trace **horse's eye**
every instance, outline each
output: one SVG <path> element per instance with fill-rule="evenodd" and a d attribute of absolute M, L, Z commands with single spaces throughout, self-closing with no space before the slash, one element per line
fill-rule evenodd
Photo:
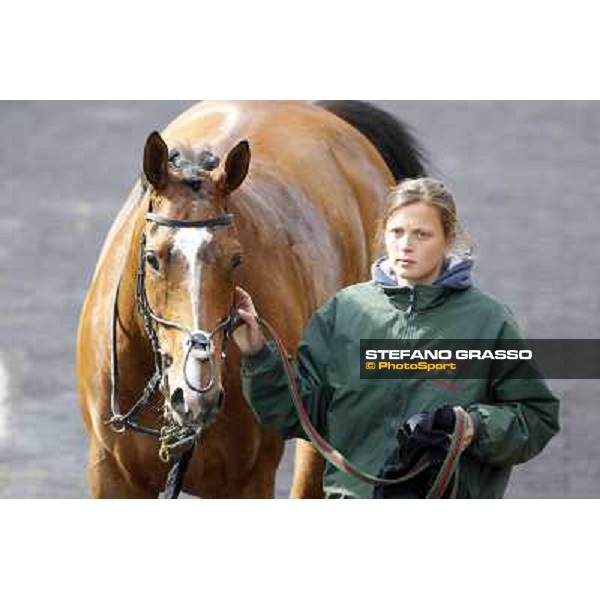
<path fill-rule="evenodd" d="M 232 261 L 232 268 L 234 268 L 234 269 L 238 267 L 242 264 L 242 258 L 241 254 L 237 253 L 233 256 Z"/>
<path fill-rule="evenodd" d="M 156 271 L 158 271 L 160 267 L 159 259 L 158 259 L 157 255 L 153 252 L 148 252 L 146 255 L 146 260 L 150 267 Z"/>

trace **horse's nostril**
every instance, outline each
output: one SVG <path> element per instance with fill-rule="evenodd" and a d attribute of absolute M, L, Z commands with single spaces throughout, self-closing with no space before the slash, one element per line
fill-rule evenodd
<path fill-rule="evenodd" d="M 183 391 L 181 388 L 177 388 L 173 393 L 170 401 L 172 409 L 176 412 L 180 414 L 185 414 L 185 404 Z"/>

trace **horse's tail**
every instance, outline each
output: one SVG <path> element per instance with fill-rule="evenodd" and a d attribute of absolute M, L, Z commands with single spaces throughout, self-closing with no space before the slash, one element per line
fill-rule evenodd
<path fill-rule="evenodd" d="M 342 100 L 316 102 L 318 105 L 339 117 L 354 127 L 370 140 L 380 153 L 394 177 L 397 183 L 403 179 L 424 176 L 427 159 L 424 151 L 411 132 L 409 127 L 391 114 L 364 101 Z"/>

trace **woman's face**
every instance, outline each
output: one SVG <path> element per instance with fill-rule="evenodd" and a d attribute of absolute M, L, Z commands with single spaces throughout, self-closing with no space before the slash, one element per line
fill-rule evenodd
<path fill-rule="evenodd" d="M 417 202 L 397 209 L 388 219 L 385 230 L 385 243 L 387 252 L 392 268 L 398 277 L 412 284 L 432 284 L 439 275 L 445 254 L 449 248 L 450 242 L 446 239 L 438 212 L 435 208 L 428 204 L 421 202 Z"/>

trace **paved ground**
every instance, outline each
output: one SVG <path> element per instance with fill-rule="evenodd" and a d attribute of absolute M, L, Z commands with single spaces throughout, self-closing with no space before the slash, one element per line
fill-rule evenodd
<path fill-rule="evenodd" d="M 161 127 L 191 103 L 183 102 L 0 103 L 0 128 L 4 137 L 0 150 L 0 393 L 0 498 L 80 498 L 89 496 L 85 479 L 86 441 L 78 414 L 74 376 L 74 340 L 78 312 L 104 236 L 138 171 L 143 141 L 150 130 Z M 380 103 L 411 125 L 431 156 L 435 174 L 444 178 L 457 194 L 464 223 L 476 239 L 480 263 L 476 273 L 480 286 L 511 305 L 529 337 L 600 337 L 600 287 L 597 276 L 600 253 L 600 208 L 598 162 L 600 155 L 600 103 L 586 102 L 384 102 Z M 600 427 L 599 381 L 551 381 L 562 402 L 562 432 L 539 458 L 515 470 L 509 492 L 509 497 L 600 497 L 600 453 L 596 435 Z M 278 496 L 286 496 L 291 467 L 287 459 L 279 471 Z"/>

